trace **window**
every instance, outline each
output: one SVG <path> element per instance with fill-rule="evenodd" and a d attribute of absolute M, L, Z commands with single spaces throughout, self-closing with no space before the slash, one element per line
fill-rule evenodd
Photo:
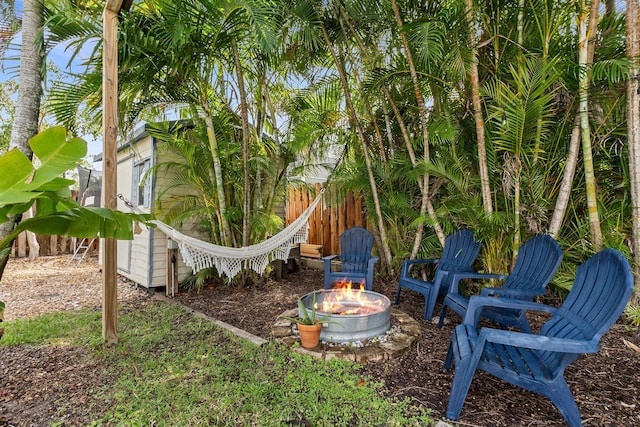
<path fill-rule="evenodd" d="M 151 178 L 148 172 L 150 168 L 150 159 L 147 159 L 135 164 L 134 168 L 133 185 L 134 185 L 133 192 L 135 196 L 135 205 L 138 207 L 142 207 L 149 208 L 151 205 Z"/>

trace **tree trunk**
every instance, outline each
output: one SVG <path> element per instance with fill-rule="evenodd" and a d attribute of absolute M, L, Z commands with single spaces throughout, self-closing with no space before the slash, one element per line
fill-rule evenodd
<path fill-rule="evenodd" d="M 396 0 L 392 0 L 392 6 L 400 34 L 403 46 L 408 63 L 419 113 L 419 122 L 423 137 L 423 145 L 424 149 L 423 156 L 425 162 L 430 162 L 428 125 L 427 122 L 427 113 L 411 51 L 408 42 L 406 35 L 402 30 L 403 22 Z M 440 225 L 434 209 L 428 209 L 427 205 L 430 203 L 429 194 L 429 174 L 423 175 L 422 195 L 420 213 L 423 215 L 428 212 L 433 223 L 434 229 L 440 241 L 443 246 L 446 237 Z M 424 229 L 424 225 L 421 221 L 417 228 L 411 255 L 412 259 L 416 258 L 418 252 L 421 245 L 422 237 Z"/>
<path fill-rule="evenodd" d="M 487 159 L 484 121 L 480 96 L 480 87 L 478 65 L 478 54 L 476 46 L 476 28 L 474 24 L 473 4 L 473 0 L 465 0 L 465 10 L 468 26 L 468 41 L 469 47 L 472 51 L 472 61 L 470 65 L 469 78 L 470 82 L 473 111 L 476 126 L 478 153 L 478 163 L 484 212 L 488 215 L 491 215 L 493 211 L 492 198 Z"/>
<path fill-rule="evenodd" d="M 602 235 L 597 203 L 597 197 L 596 182 L 590 133 L 588 100 L 589 78 L 588 68 L 590 64 L 588 57 L 590 33 L 587 29 L 588 25 L 587 18 L 587 11 L 586 2 L 581 2 L 581 9 L 578 13 L 579 47 L 579 64 L 581 71 L 579 82 L 579 108 L 581 137 L 585 177 L 588 213 L 593 249 L 597 252 L 602 246 Z"/>
<path fill-rule="evenodd" d="M 355 127 L 357 135 L 361 145 L 370 183 L 378 227 L 382 244 L 382 256 L 387 268 L 391 269 L 392 261 L 392 256 L 387 237 L 386 229 L 384 224 L 378 196 L 377 186 L 373 173 L 371 160 L 368 151 L 365 134 L 352 101 L 348 83 L 346 77 L 346 73 L 342 61 L 337 54 L 325 27 L 322 25 L 321 29 L 327 46 L 331 54 L 337 69 L 345 98 L 346 106 L 350 116 L 351 120 Z"/>
<path fill-rule="evenodd" d="M 18 95 L 9 148 L 18 148 L 31 159 L 33 154 L 28 143 L 29 139 L 37 134 L 39 121 L 40 107 L 42 92 L 42 75 L 43 49 L 41 43 L 41 34 L 43 26 L 43 0 L 25 0 L 23 4 L 22 37 Z M 20 220 L 19 216 L 0 225 L 0 240 L 10 234 Z M 0 278 L 1 278 L 9 258 L 10 250 L 0 261 Z"/>
<path fill-rule="evenodd" d="M 571 194 L 573 180 L 577 166 L 579 154 L 580 140 L 580 118 L 578 113 L 575 118 L 565 165 L 563 177 L 554 209 L 549 225 L 548 234 L 556 240 L 562 225 L 568 204 Z"/>
<path fill-rule="evenodd" d="M 574 125 L 572 131 L 563 177 L 554 209 L 549 225 L 548 234 L 557 239 L 558 234 L 563 223 L 571 193 L 573 180 L 577 166 L 581 139 L 581 113 L 579 112 L 575 115 Z M 587 63 L 592 63 L 595 50 L 595 33 L 597 29 L 597 8 L 595 14 L 593 13 L 594 9 L 600 1 L 592 3 L 591 11 L 587 33 L 590 34 L 587 52 Z"/>
<path fill-rule="evenodd" d="M 226 199 L 224 187 L 224 183 L 216 136 L 212 118 L 209 110 L 205 110 L 205 120 L 210 147 L 214 168 L 216 191 L 217 189 L 218 207 L 218 218 L 220 226 L 221 238 L 223 245 L 228 246 L 232 246 L 230 228 L 227 216 Z"/>
<path fill-rule="evenodd" d="M 629 154 L 630 186 L 632 205 L 632 245 L 634 260 L 633 272 L 637 282 L 640 277 L 640 15 L 640 5 L 637 0 L 627 0 L 626 5 L 626 56 L 633 65 L 633 73 L 636 79 L 630 79 L 627 83 L 627 127 Z M 637 290 L 634 295 L 635 304 L 640 300 L 640 294 Z"/>
<path fill-rule="evenodd" d="M 242 128 L 243 156 L 244 182 L 243 222 L 242 223 L 242 246 L 249 246 L 250 242 L 250 234 L 249 225 L 250 219 L 251 199 L 250 192 L 251 190 L 249 164 L 249 143 L 250 131 L 248 114 L 247 99 L 240 57 L 236 40 L 232 40 L 232 45 L 238 85 L 240 101 Z"/>
<path fill-rule="evenodd" d="M 40 246 L 34 233 L 29 231 L 26 231 L 27 240 L 29 248 L 29 261 L 35 261 L 39 257 L 40 253 Z M 33 206 L 23 214 L 22 219 L 33 218 L 34 212 L 33 212 L 34 208 Z"/>

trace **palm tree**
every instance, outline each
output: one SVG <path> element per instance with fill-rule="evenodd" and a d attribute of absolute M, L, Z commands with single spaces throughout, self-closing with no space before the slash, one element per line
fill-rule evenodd
<path fill-rule="evenodd" d="M 42 95 L 42 82 L 43 78 L 41 73 L 44 54 L 40 36 L 43 30 L 43 0 L 25 0 L 23 4 L 22 36 L 18 95 L 9 148 L 18 147 L 30 160 L 33 155 L 28 142 L 38 131 L 40 108 L 40 103 Z M 12 221 L 8 221 L 0 225 L 0 240 L 10 234 L 13 229 L 19 222 L 21 218 L 17 217 Z M 8 253 L 0 259 L 0 278 L 7 263 L 9 254 Z"/>
<path fill-rule="evenodd" d="M 235 28 L 231 29 L 231 55 L 235 71 L 240 107 L 240 115 L 242 123 L 242 142 L 243 150 L 244 190 L 242 231 L 242 246 L 248 246 L 250 242 L 251 190 L 252 186 L 249 165 L 251 132 L 250 127 L 247 94 L 244 68 L 247 61 L 241 57 L 251 58 L 254 66 L 259 69 L 258 61 L 265 61 L 273 47 L 276 32 L 277 10 L 276 5 L 268 1 L 257 1 L 255 2 L 242 2 L 233 5 L 231 9 L 227 12 L 229 16 L 237 15 Z M 240 44 L 246 46 L 242 56 L 239 48 Z"/>
<path fill-rule="evenodd" d="M 636 278 L 640 277 L 640 7 L 637 1 L 627 1 L 626 26 L 626 55 L 633 67 L 632 72 L 635 78 L 628 80 L 626 89 L 627 99 L 627 133 L 629 152 L 630 183 L 632 206 L 632 245 L 634 256 L 634 272 Z M 637 304 L 639 296 L 637 291 L 634 298 Z"/>
<path fill-rule="evenodd" d="M 416 101 L 418 105 L 418 115 L 423 141 L 423 158 L 425 162 L 430 162 L 429 145 L 429 134 L 427 120 L 427 112 L 412 54 L 406 34 L 400 30 L 400 36 L 409 67 L 410 74 L 415 94 Z M 439 223 L 432 204 L 430 200 L 429 189 L 429 176 L 426 172 L 423 177 L 421 186 L 422 196 L 420 210 L 420 215 L 424 216 L 428 211 L 434 228 L 442 245 L 444 245 L 445 235 Z M 417 229 L 412 252 L 410 257 L 415 258 L 420 247 L 424 227 L 421 222 Z M 392 0 L 392 6 L 395 18 L 399 28 L 402 28 L 404 24 L 396 0 Z"/>
<path fill-rule="evenodd" d="M 480 96 L 480 83 L 478 67 L 478 57 L 476 37 L 477 31 L 474 17 L 473 4 L 473 0 L 465 0 L 465 14 L 468 25 L 467 34 L 469 47 L 471 48 L 471 61 L 469 68 L 469 81 L 476 131 L 478 155 L 478 169 L 480 177 L 482 198 L 483 198 L 483 207 L 486 215 L 491 215 L 493 211 L 493 207 L 487 159 L 487 149 L 485 137 L 484 121 Z"/>
<path fill-rule="evenodd" d="M 589 41 L 592 35 L 588 32 L 587 11 L 587 2 L 584 0 L 579 3 L 578 20 L 579 65 L 581 69 L 579 88 L 579 104 L 580 130 L 582 143 L 583 161 L 585 172 L 585 177 L 588 213 L 590 227 L 593 247 L 595 251 L 599 250 L 602 246 L 602 234 L 598 209 L 595 173 L 593 162 L 593 155 L 589 123 L 588 89 L 589 85 L 589 74 L 588 69 L 591 63 L 589 59 Z M 598 13 L 599 0 L 592 0 L 591 16 L 593 20 L 597 22 L 597 18 L 593 15 Z"/>
<path fill-rule="evenodd" d="M 501 81 L 488 85 L 487 91 L 494 101 L 492 118 L 495 128 L 494 143 L 497 150 L 505 153 L 503 181 L 506 188 L 507 197 L 513 199 L 514 252 L 513 259 L 517 258 L 517 250 L 521 241 L 521 200 L 523 169 L 531 168 L 533 161 L 541 155 L 535 151 L 540 139 L 545 137 L 551 126 L 553 93 L 552 86 L 557 80 L 554 62 L 524 57 L 518 67 L 511 66 L 511 84 Z"/>
<path fill-rule="evenodd" d="M 297 49 L 294 54 L 301 55 L 308 55 L 309 60 L 308 65 L 312 64 L 311 60 L 321 51 L 327 51 L 341 87 L 350 126 L 360 146 L 360 153 L 365 162 L 366 172 L 371 192 L 376 221 L 375 225 L 380 236 L 381 255 L 386 266 L 392 266 L 392 255 L 390 250 L 379 198 L 378 187 L 373 169 L 373 164 L 369 150 L 369 140 L 358 111 L 350 84 L 347 71 L 345 50 L 349 45 L 338 44 L 345 40 L 341 10 L 343 6 L 340 2 L 322 2 L 310 1 L 300 2 L 286 2 L 289 12 L 289 23 L 287 28 L 296 32 L 291 35 L 292 46 L 295 42 Z"/>

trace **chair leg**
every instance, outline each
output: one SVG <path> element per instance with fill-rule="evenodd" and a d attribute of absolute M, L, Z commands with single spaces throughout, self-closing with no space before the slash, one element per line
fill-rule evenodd
<path fill-rule="evenodd" d="M 447 353 L 444 364 L 444 369 L 448 371 L 451 367 L 453 359 L 453 344 L 451 341 L 449 344 Z"/>
<path fill-rule="evenodd" d="M 447 409 L 446 416 L 449 419 L 454 421 L 458 419 L 476 369 L 476 366 L 471 367 L 471 356 L 456 362 L 454 377 Z"/>
<path fill-rule="evenodd" d="M 398 305 L 400 300 L 400 296 L 402 287 L 399 284 L 395 300 L 394 305 Z"/>
<path fill-rule="evenodd" d="M 499 325 L 501 329 L 507 330 L 511 327 L 515 327 L 522 332 L 531 334 L 533 332 L 530 325 L 528 320 L 523 312 L 519 316 L 515 317 L 515 316 L 509 318 L 508 322 L 499 321 L 501 320 L 496 320 Z"/>
<path fill-rule="evenodd" d="M 476 351 L 472 353 L 468 356 L 456 361 L 456 369 L 453 378 L 453 384 L 451 384 L 451 393 L 447 407 L 447 418 L 454 421 L 458 419 L 471 384 L 480 360 L 484 345 L 476 347 Z"/>
<path fill-rule="evenodd" d="M 455 372 L 446 414 L 447 418 L 453 420 L 457 420 L 461 411 L 462 407 L 478 365 L 485 346 L 485 340 L 481 337 L 469 337 L 470 328 L 475 328 L 465 325 L 458 325 L 452 335 L 449 349 L 445 363 L 445 367 L 451 363 L 451 359 L 455 358 Z M 475 345 L 471 345 L 470 341 L 475 341 Z M 457 346 L 457 352 L 452 346 Z"/>
<path fill-rule="evenodd" d="M 425 311 L 424 316 L 425 320 L 431 320 L 438 296 L 438 289 L 432 286 L 429 290 L 428 295 L 425 295 Z"/>
<path fill-rule="evenodd" d="M 439 320 L 437 326 L 438 329 L 441 329 L 444 323 L 444 319 L 446 314 L 447 308 L 447 307 L 445 304 L 446 296 L 444 301 L 443 299 L 443 303 L 442 308 L 440 314 Z"/>
<path fill-rule="evenodd" d="M 553 402 L 570 427 L 581 427 L 582 425 L 579 410 L 568 386 L 563 378 L 559 378 L 552 384 L 547 384 L 548 388 L 547 391 L 543 393 Z"/>
<path fill-rule="evenodd" d="M 516 325 L 520 330 L 522 332 L 531 334 L 533 332 L 531 328 L 530 324 L 524 313 L 520 313 L 522 314 L 516 319 Z"/>

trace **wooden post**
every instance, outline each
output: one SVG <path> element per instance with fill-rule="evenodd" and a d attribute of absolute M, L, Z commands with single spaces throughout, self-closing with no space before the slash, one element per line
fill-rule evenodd
<path fill-rule="evenodd" d="M 317 244 L 323 245 L 322 224 L 322 216 L 323 208 L 324 204 L 322 200 L 317 204 L 314 212 L 312 217 L 313 221 L 309 223 L 314 230 L 314 234 L 316 238 L 315 242 L 309 239 L 308 243 Z M 315 187 L 316 191 L 316 196 L 320 193 L 321 189 L 321 185 L 316 183 Z"/>
<path fill-rule="evenodd" d="M 355 199 L 355 225 L 358 226 L 367 228 L 366 227 L 366 221 L 364 221 L 363 203 L 363 199 L 361 195 L 359 197 Z"/>
<path fill-rule="evenodd" d="M 178 292 L 178 252 L 177 245 L 172 240 L 168 240 L 167 261 L 167 271 L 166 278 L 167 276 L 166 291 L 166 297 L 174 297 Z"/>
<path fill-rule="evenodd" d="M 57 235 L 53 235 L 51 236 L 50 237 L 50 244 L 51 246 L 50 251 L 50 255 L 58 255 L 58 237 Z"/>
<path fill-rule="evenodd" d="M 122 5 L 122 0 L 107 0 L 103 14 L 103 122 L 103 186 L 102 190 L 103 206 L 110 209 L 117 209 L 117 145 L 118 125 L 117 121 L 118 113 L 118 70 L 117 37 L 118 13 Z M 102 334 L 107 344 L 116 344 L 118 340 L 117 333 L 117 242 L 115 238 L 103 239 L 103 281 Z"/>
<path fill-rule="evenodd" d="M 331 238 L 330 210 L 325 204 L 322 214 L 322 237 L 323 253 L 325 256 L 332 255 Z M 325 192 L 325 197 L 327 194 Z"/>
<path fill-rule="evenodd" d="M 337 217 L 338 215 L 338 210 L 335 206 L 330 209 L 330 227 L 331 233 L 330 237 L 331 241 L 331 250 L 330 254 L 340 254 L 338 223 Z"/>
<path fill-rule="evenodd" d="M 27 256 L 27 243 L 26 232 L 21 232 L 18 236 L 16 240 L 15 244 L 17 244 L 18 257 L 22 258 Z"/>

